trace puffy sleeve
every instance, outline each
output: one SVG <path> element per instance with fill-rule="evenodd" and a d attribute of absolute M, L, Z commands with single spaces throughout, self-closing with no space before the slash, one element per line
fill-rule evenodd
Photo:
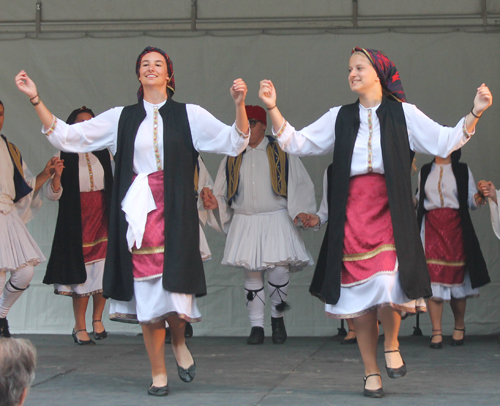
<path fill-rule="evenodd" d="M 219 214 L 220 226 L 213 224 L 209 221 L 210 225 L 219 231 L 221 230 L 227 234 L 229 230 L 229 227 L 234 211 L 229 205 L 227 199 L 227 194 L 226 167 L 227 157 L 225 157 L 220 164 L 214 186 L 213 193 L 218 202 L 219 210 L 218 208 Z"/>
<path fill-rule="evenodd" d="M 328 176 L 327 174 L 328 168 L 327 168 L 324 173 L 323 180 L 323 194 L 321 203 L 318 212 L 316 213 L 320 220 L 320 224 L 316 227 L 319 229 L 319 227 L 325 224 L 328 220 Z"/>
<path fill-rule="evenodd" d="M 470 209 L 474 210 L 480 207 L 484 204 L 478 204 L 475 198 L 476 194 L 478 190 L 472 173 L 469 167 L 468 170 L 469 177 L 468 188 L 468 205 Z"/>
<path fill-rule="evenodd" d="M 32 220 L 41 207 L 43 202 L 43 187 L 35 192 L 36 178 L 30 171 L 27 166 L 23 159 L 23 168 L 24 176 L 25 180 L 29 186 L 33 189 L 30 193 L 15 203 L 15 208 L 19 216 L 24 223 L 28 223 L 31 219 Z"/>
<path fill-rule="evenodd" d="M 58 149 L 66 152 L 83 153 L 109 148 L 112 154 L 116 154 L 118 125 L 120 117 L 123 107 L 116 107 L 102 113 L 88 121 L 69 125 L 63 121 L 54 116 L 53 123 L 49 129 L 42 127 L 42 132 L 46 135 L 49 142 Z"/>
<path fill-rule="evenodd" d="M 276 133 L 273 128 L 273 135 L 277 137 L 281 148 L 286 152 L 296 156 L 323 155 L 333 151 L 335 142 L 335 122 L 341 106 L 331 109 L 316 121 L 298 132 L 289 122 L 284 121 L 282 126 Z"/>
<path fill-rule="evenodd" d="M 300 158 L 295 156 L 289 155 L 289 160 L 288 191 L 287 204 L 289 214 L 292 220 L 300 213 L 315 213 L 316 209 L 315 191 L 313 183 L 309 175 Z"/>
<path fill-rule="evenodd" d="M 410 147 L 415 152 L 446 158 L 455 150 L 461 148 L 470 138 L 473 134 L 466 133 L 465 125 L 465 117 L 460 120 L 455 127 L 449 127 L 440 125 L 428 117 L 414 105 L 407 103 L 402 103 L 408 132 Z"/>
<path fill-rule="evenodd" d="M 213 216 L 213 210 L 205 210 L 203 206 L 203 202 L 201 198 L 201 193 L 202 189 L 206 187 L 212 190 L 214 183 L 201 157 L 198 157 L 199 168 L 198 185 L 198 208 L 200 224 L 203 226 L 205 225 L 209 217 Z"/>
<path fill-rule="evenodd" d="M 243 134 L 237 128 L 235 123 L 231 126 L 224 124 L 203 108 L 197 105 L 187 104 L 186 108 L 194 146 L 197 151 L 222 154 L 233 156 L 237 156 L 247 147 L 249 139 L 249 134 Z"/>

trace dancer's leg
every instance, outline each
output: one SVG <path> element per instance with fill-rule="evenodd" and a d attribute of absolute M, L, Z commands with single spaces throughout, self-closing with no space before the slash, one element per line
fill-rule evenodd
<path fill-rule="evenodd" d="M 347 340 L 355 338 L 356 336 L 355 328 L 353 319 L 346 319 L 346 320 L 348 327 L 348 332 L 346 336 L 345 338 L 344 336 L 344 340 Z"/>
<path fill-rule="evenodd" d="M 399 311 L 391 307 L 388 306 L 378 309 L 378 317 L 379 317 L 384 330 L 384 350 L 389 351 L 398 350 L 399 346 L 398 335 L 401 322 L 401 316 Z M 403 364 L 402 358 L 399 352 L 390 352 L 385 354 L 387 367 L 392 368 L 400 368 Z"/>
<path fill-rule="evenodd" d="M 277 267 L 267 269 L 268 279 L 268 294 L 272 304 L 271 311 L 271 316 L 274 318 L 283 318 L 285 305 L 282 303 L 286 301 L 288 295 L 289 281 L 289 266 L 275 266 Z"/>
<path fill-rule="evenodd" d="M 171 342 L 174 355 L 179 366 L 187 370 L 194 362 L 193 358 L 189 350 L 186 345 L 184 333 L 185 331 L 186 320 L 180 318 L 176 315 L 167 317 L 167 321 L 169 325 L 171 336 Z M 164 335 L 163 338 L 164 341 Z"/>
<path fill-rule="evenodd" d="M 93 328 L 95 333 L 101 333 L 105 330 L 104 326 L 102 322 L 102 317 L 106 301 L 101 292 L 97 294 L 93 295 L 93 318 L 92 316 L 93 324 Z M 93 322 L 99 320 L 101 322 Z"/>
<path fill-rule="evenodd" d="M 461 299 L 457 299 L 451 298 L 450 304 L 454 317 L 455 322 L 454 323 L 454 327 L 455 329 L 453 333 L 453 337 L 451 337 L 455 340 L 460 340 L 464 338 L 465 331 L 459 331 L 465 329 L 465 320 L 464 322 L 466 307 L 466 298 Z M 455 330 L 459 328 L 461 330 Z"/>
<path fill-rule="evenodd" d="M 3 293 L 0 299 L 0 318 L 6 318 L 8 312 L 11 307 L 28 287 L 34 273 L 34 266 L 23 266 L 11 272 L 11 276 L 8 282 L 4 282 Z M 2 274 L 6 274 L 3 271 Z"/>
<path fill-rule="evenodd" d="M 166 385 L 168 381 L 165 362 L 165 326 L 164 319 L 155 323 L 141 325 L 143 333 L 143 337 L 151 366 L 153 386 L 158 387 L 162 387 Z"/>
<path fill-rule="evenodd" d="M 438 301 L 430 299 L 427 302 L 427 307 L 429 311 L 429 315 L 431 319 L 432 329 L 432 336 L 431 343 L 438 343 L 442 341 L 442 323 L 443 305 L 444 305 L 443 301 Z"/>
<path fill-rule="evenodd" d="M 86 328 L 86 312 L 89 300 L 89 296 L 81 297 L 73 296 L 73 309 L 75 321 L 75 325 L 74 330 L 76 333 L 78 330 L 77 337 L 78 339 L 86 341 L 90 339 L 89 338 Z M 83 329 L 85 331 L 79 331 Z"/>
<path fill-rule="evenodd" d="M 253 327 L 264 327 L 264 317 L 265 299 L 263 279 L 263 271 L 253 271 L 245 270 L 244 273 L 245 280 L 244 285 L 246 295 L 245 299 L 247 303 L 247 308 L 252 328 Z"/>

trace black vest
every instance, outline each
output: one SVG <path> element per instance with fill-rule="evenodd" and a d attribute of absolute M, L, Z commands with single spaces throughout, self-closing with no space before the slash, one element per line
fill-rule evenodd
<path fill-rule="evenodd" d="M 64 168 L 61 178 L 61 184 L 63 192 L 59 201 L 59 208 L 52 249 L 43 283 L 48 284 L 58 284 L 67 285 L 85 283 L 87 276 L 84 261 L 82 245 L 82 228 L 79 173 L 79 157 L 77 153 L 61 152 L 60 158 L 64 160 Z M 109 214 L 113 179 L 109 150 L 93 151 L 104 169 L 104 183 L 107 209 L 105 214 Z"/>
<path fill-rule="evenodd" d="M 399 267 L 399 278 L 404 292 L 408 298 L 414 299 L 432 296 L 430 280 L 413 205 L 411 183 L 411 169 L 412 153 L 409 146 L 408 134 L 402 104 L 388 99 L 384 97 L 377 113 L 380 123 L 382 152 L 389 203 Z M 348 105 L 342 106 L 337 117 L 335 128 L 336 139 L 328 191 L 328 225 L 315 272 L 310 288 L 311 293 L 329 304 L 336 304 L 340 296 L 345 217 L 349 186 L 352 155 L 360 124 L 358 102 Z"/>
<path fill-rule="evenodd" d="M 207 293 L 202 261 L 199 249 L 199 225 L 196 201 L 193 197 L 193 182 L 198 155 L 193 145 L 185 103 L 181 104 L 170 99 L 159 109 L 163 122 L 164 166 L 165 226 L 165 236 L 163 286 L 167 291 L 202 296 Z M 110 215 L 108 246 L 103 283 L 105 297 L 123 301 L 130 301 L 134 293 L 134 284 L 132 264 L 132 255 L 127 247 L 126 234 L 128 225 L 120 205 L 132 182 L 133 170 L 134 142 L 139 127 L 146 116 L 142 99 L 138 104 L 125 107 L 120 117 L 118 128 L 117 151 L 115 157 L 115 174 Z"/>
<path fill-rule="evenodd" d="M 462 231 L 464 242 L 464 248 L 466 260 L 465 263 L 465 268 L 470 277 L 472 288 L 477 288 L 485 285 L 490 282 L 487 268 L 470 216 L 468 205 L 468 189 L 469 175 L 467 163 L 452 162 L 452 170 L 456 180 L 459 205 L 459 212 L 461 220 Z M 418 209 L 418 220 L 419 228 L 421 228 L 425 212 L 424 201 L 426 197 L 425 190 L 425 184 L 432 167 L 432 163 L 428 163 L 421 168 L 420 191 L 420 197 Z"/>
<path fill-rule="evenodd" d="M 15 203 L 27 195 L 32 192 L 33 189 L 28 185 L 24 177 L 23 164 L 22 158 L 21 154 L 19 150 L 13 143 L 9 142 L 5 136 L 1 134 L 1 137 L 5 142 L 11 158 L 13 165 L 14 174 L 13 178 L 15 190 L 15 196 L 13 202 Z"/>

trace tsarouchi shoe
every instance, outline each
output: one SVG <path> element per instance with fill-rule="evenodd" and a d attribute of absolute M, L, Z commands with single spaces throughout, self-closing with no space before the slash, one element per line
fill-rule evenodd
<path fill-rule="evenodd" d="M 272 316 L 271 320 L 272 332 L 272 340 L 274 344 L 284 344 L 287 338 L 287 334 L 285 326 L 283 317 L 277 318 L 273 318 Z"/>
<path fill-rule="evenodd" d="M 11 334 L 9 330 L 8 322 L 6 318 L 0 318 L 0 337 L 9 338 L 11 337 Z"/>
<path fill-rule="evenodd" d="M 264 328 L 262 327 L 252 327 L 251 332 L 247 339 L 247 344 L 252 344 L 250 345 L 257 344 L 263 344 L 264 340 Z"/>

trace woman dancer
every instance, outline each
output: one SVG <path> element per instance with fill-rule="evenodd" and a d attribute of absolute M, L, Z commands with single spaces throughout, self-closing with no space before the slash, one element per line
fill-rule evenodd
<path fill-rule="evenodd" d="M 370 397 L 383 397 L 380 373 L 376 359 L 378 333 L 377 312 L 384 329 L 384 344 L 387 374 L 393 379 L 406 375 L 406 367 L 399 352 L 398 333 L 401 320 L 400 311 L 415 312 L 425 304 L 417 299 L 432 295 L 429 278 L 414 211 L 410 177 L 412 159 L 411 150 L 444 157 L 463 145 L 470 137 L 479 115 L 491 105 L 492 95 L 484 84 L 477 91 L 472 112 L 460 120 L 454 128 L 443 127 L 428 118 L 413 105 L 407 103 L 396 67 L 381 51 L 354 48 L 350 59 L 348 80 L 351 90 L 359 95 L 359 100 L 352 104 L 333 108 L 314 123 L 297 132 L 283 117 L 276 106 L 276 91 L 271 81 L 262 80 L 259 95 L 269 110 L 276 136 L 285 152 L 299 155 L 319 155 L 333 152 L 333 176 L 329 191 L 329 221 L 310 292 L 326 302 L 325 309 L 329 316 L 335 318 L 353 318 L 358 342 L 365 368 L 364 395 Z"/>
<path fill-rule="evenodd" d="M 136 105 L 113 108 L 88 121 L 69 126 L 53 116 L 40 99 L 34 83 L 23 70 L 16 77 L 16 84 L 31 100 L 43 124 L 49 141 L 62 150 L 81 153 L 108 147 L 115 156 L 115 172 L 110 217 L 108 248 L 103 282 L 104 296 L 113 299 L 110 311 L 124 322 L 138 320 L 141 325 L 152 370 L 152 383 L 147 392 L 154 396 L 166 396 L 169 391 L 164 355 L 165 318 L 170 326 L 172 338 L 172 347 L 178 366 L 178 374 L 183 381 L 190 382 L 194 377 L 196 365 L 184 339 L 185 321 L 199 321 L 200 317 L 195 298 L 206 294 L 206 286 L 199 246 L 199 233 L 198 214 L 193 192 L 194 170 L 199 151 L 236 155 L 247 146 L 249 130 L 245 109 L 246 84 L 240 79 L 235 80 L 230 89 L 236 110 L 236 120 L 232 127 L 225 125 L 199 106 L 177 103 L 171 99 L 175 89 L 173 66 L 167 54 L 158 48 L 148 47 L 137 57 L 136 74 L 141 84 Z"/>
<path fill-rule="evenodd" d="M 63 168 L 63 163 L 57 158 L 51 158 L 42 172 L 35 178 L 29 171 L 17 147 L 1 134 L 0 145 L 0 337 L 10 337 L 7 315 L 10 308 L 28 287 L 33 275 L 35 266 L 44 261 L 45 257 L 27 230 L 25 224 L 31 220 L 35 212 L 41 207 L 42 201 L 39 191 L 45 182 L 54 174 L 53 185 L 55 190 L 60 189 L 60 178 Z M 4 104 L 0 100 L 0 132 L 3 126 L 5 115 Z M 10 272 L 10 279 L 6 282 L 8 272 Z"/>
<path fill-rule="evenodd" d="M 75 322 L 72 334 L 75 343 L 81 345 L 96 344 L 88 337 L 85 316 L 90 296 L 93 298 L 93 314 L 92 318 L 93 334 L 95 340 L 105 339 L 107 334 L 102 323 L 102 315 L 106 300 L 102 294 L 102 283 L 107 245 L 108 227 L 108 215 L 107 208 L 111 202 L 112 179 L 111 157 L 108 149 L 85 153 L 73 153 L 61 152 L 57 155 L 65 162 L 65 170 L 60 181 L 65 192 L 54 194 L 52 187 L 47 189 L 47 197 L 51 200 L 59 200 L 59 210 L 52 250 L 44 280 L 44 284 L 54 284 L 54 293 L 72 297 Z M 84 106 L 73 111 L 65 122 L 69 125 L 89 120 L 95 116 L 92 110 Z"/>
<path fill-rule="evenodd" d="M 449 301 L 455 319 L 454 330 L 451 345 L 458 346 L 464 344 L 465 324 L 464 320 L 467 298 L 478 296 L 480 287 L 490 282 L 486 265 L 469 214 L 469 208 L 474 210 L 485 204 L 486 200 L 480 191 L 478 192 L 472 173 L 466 164 L 459 163 L 462 150 L 457 150 L 445 158 L 435 157 L 434 161 L 422 167 L 419 176 L 419 189 L 415 198 L 419 201 L 418 212 L 418 220 L 430 275 L 433 296 L 427 301 L 432 324 L 431 349 L 442 349 L 442 316 L 444 301 Z"/>

